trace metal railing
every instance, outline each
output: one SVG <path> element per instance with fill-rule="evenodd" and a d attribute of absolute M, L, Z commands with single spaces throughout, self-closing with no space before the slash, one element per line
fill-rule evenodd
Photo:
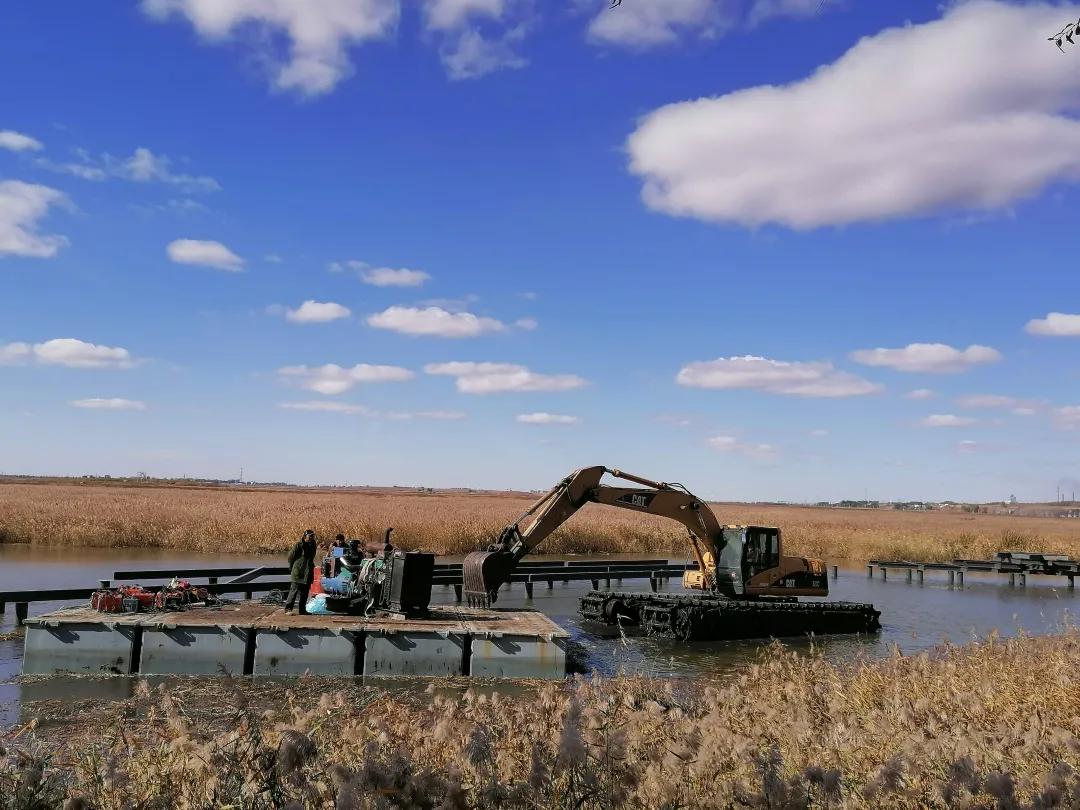
<path fill-rule="evenodd" d="M 1009 575 L 1009 587 L 1015 586 L 1019 580 L 1020 587 L 1026 587 L 1027 575 L 1067 577 L 1069 590 L 1075 589 L 1075 578 L 1080 575 L 1080 561 L 1074 560 L 1065 555 L 1037 552 L 998 552 L 994 559 L 985 560 L 957 558 L 950 562 L 931 562 L 871 559 L 867 564 L 867 577 L 873 577 L 875 567 L 880 572 L 883 580 L 887 580 L 889 570 L 904 570 L 908 582 L 912 582 L 913 574 L 917 574 L 919 583 L 924 581 L 925 571 L 937 571 L 947 573 L 950 587 L 955 585 L 963 588 L 966 573 L 992 573 Z"/>

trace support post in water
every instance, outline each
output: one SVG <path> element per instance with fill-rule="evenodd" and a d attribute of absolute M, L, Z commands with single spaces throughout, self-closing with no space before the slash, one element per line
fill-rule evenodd
<path fill-rule="evenodd" d="M 22 626 L 27 618 L 28 612 L 28 603 L 22 602 L 15 603 L 16 626 Z"/>
<path fill-rule="evenodd" d="M 873 565 L 871 564 L 867 564 L 867 576 L 872 579 L 873 573 Z"/>
<path fill-rule="evenodd" d="M 906 581 L 911 584 L 913 577 L 913 570 L 909 568 L 906 572 Z"/>
<path fill-rule="evenodd" d="M 1074 575 L 1068 575 L 1068 589 L 1073 590 L 1075 586 L 1074 579 Z M 4 613 L 3 612 L 3 603 L 0 603 L 0 614 Z"/>
<path fill-rule="evenodd" d="M 531 581 L 527 581 L 525 584 L 526 593 L 528 598 L 531 599 L 533 598 L 533 584 Z"/>
<path fill-rule="evenodd" d="M 831 577 L 835 580 L 838 579 L 838 565 L 833 565 L 832 568 L 832 573 L 833 577 Z"/>
<path fill-rule="evenodd" d="M 455 593 L 455 598 L 457 602 L 461 602 L 463 597 L 462 593 L 463 589 L 463 584 L 454 584 L 453 586 Z"/>
<path fill-rule="evenodd" d="M 925 570 L 922 566 L 918 569 L 918 573 L 919 585 L 923 584 L 924 580 L 924 576 Z"/>
<path fill-rule="evenodd" d="M 883 581 L 887 581 L 887 568 L 884 566 L 880 566 Z"/>
<path fill-rule="evenodd" d="M 954 586 L 955 582 L 955 571 L 951 570 L 947 573 L 949 573 L 949 585 L 951 589 Z"/>
<path fill-rule="evenodd" d="M 0 601 L 0 616 L 4 615 L 5 613 L 6 608 L 6 604 L 2 601 Z M 1070 581 L 1071 583 L 1071 579 L 1070 577 Z"/>
<path fill-rule="evenodd" d="M 964 579 L 965 571 L 961 570 L 957 572 L 958 580 L 958 586 L 963 589 L 964 586 Z"/>

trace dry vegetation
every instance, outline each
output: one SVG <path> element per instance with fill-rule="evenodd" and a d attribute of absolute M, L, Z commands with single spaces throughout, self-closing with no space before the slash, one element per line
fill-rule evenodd
<path fill-rule="evenodd" d="M 832 665 L 815 655 L 800 656 L 775 645 L 723 686 L 628 677 L 531 686 L 510 697 L 446 685 L 410 696 L 350 685 L 348 693 L 326 694 L 323 682 L 301 679 L 271 712 L 257 709 L 247 685 L 217 678 L 214 698 L 198 685 L 187 696 L 139 687 L 138 696 L 114 709 L 0 737 L 0 808 L 66 806 L 70 808 L 490 808 L 841 808 L 914 807 L 1047 808 L 1080 805 L 1080 631 L 1059 636 L 1001 640 L 881 661 Z"/>
<path fill-rule="evenodd" d="M 532 502 L 528 496 L 514 495 L 385 491 L 343 492 L 309 490 L 245 490 L 63 484 L 0 484 L 0 542 L 85 547 L 143 547 L 200 552 L 277 553 L 287 548 L 304 529 L 313 528 L 324 538 L 340 532 L 363 538 L 380 538 L 385 527 L 394 526 L 398 544 L 445 554 L 463 554 L 488 541 Z M 1055 551 L 1080 556 L 1080 522 L 1057 519 L 936 512 L 914 513 L 885 510 L 848 510 L 718 503 L 714 508 L 722 522 L 775 524 L 784 528 L 788 551 L 832 560 L 882 558 L 945 560 L 960 556 L 984 557 L 1002 549 Z M 590 505 L 544 544 L 542 551 L 553 554 L 623 552 L 684 554 L 683 530 L 674 523 Z"/>

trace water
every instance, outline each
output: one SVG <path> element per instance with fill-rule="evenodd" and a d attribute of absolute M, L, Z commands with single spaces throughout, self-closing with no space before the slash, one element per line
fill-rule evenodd
<path fill-rule="evenodd" d="M 1007 576 L 968 574 L 965 589 L 949 589 L 946 573 L 927 573 L 925 583 L 909 583 L 895 572 L 889 581 L 867 578 L 864 565 L 841 566 L 838 579 L 830 579 L 830 599 L 873 603 L 882 613 L 883 632 L 871 637 L 823 636 L 812 642 L 832 661 L 848 660 L 858 655 L 885 656 L 894 645 L 905 653 L 926 649 L 948 641 L 959 645 L 997 630 L 1002 636 L 1055 632 L 1070 622 L 1078 597 L 1077 592 L 1067 590 L 1065 578 L 1028 576 L 1028 588 L 1009 588 Z M 592 585 L 578 582 L 536 586 L 531 601 L 520 583 L 501 593 L 499 606 L 539 609 L 566 628 L 587 650 L 589 667 L 608 674 L 620 671 L 661 676 L 723 678 L 758 655 L 762 641 L 742 641 L 682 644 L 670 641 L 631 636 L 623 639 L 612 629 L 583 624 L 577 614 L 578 600 Z M 198 555 L 146 550 L 51 549 L 0 545 L 0 590 L 89 586 L 123 568 L 146 568 L 279 565 L 283 560 L 251 555 Z M 0 728 L 17 722 L 21 700 L 127 697 L 132 687 L 129 679 L 54 678 L 22 685 L 17 680 L 21 666 L 22 640 L 0 641 Z M 436 585 L 433 602 L 453 604 L 454 590 Z M 14 629 L 13 607 L 0 620 L 0 634 Z M 645 581 L 626 581 L 618 590 L 648 589 Z M 39 603 L 31 607 L 32 613 L 43 613 L 63 605 Z M 806 649 L 811 642 L 806 639 L 784 640 L 791 647 Z M 617 555 L 621 559 L 640 559 L 642 555 Z M 682 590 L 674 583 L 671 592 Z"/>

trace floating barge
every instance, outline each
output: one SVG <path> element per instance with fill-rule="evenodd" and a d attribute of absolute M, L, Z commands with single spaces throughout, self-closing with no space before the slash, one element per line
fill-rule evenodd
<path fill-rule="evenodd" d="M 279 606 L 247 601 L 218 607 L 194 607 L 170 613 L 102 613 L 87 607 L 65 609 L 27 619 L 23 674 L 210 675 L 297 676 L 301 675 L 387 677 L 416 676 L 562 679 L 566 674 L 568 633 L 540 612 L 437 606 L 423 619 L 406 619 L 389 616 L 289 615 Z"/>

